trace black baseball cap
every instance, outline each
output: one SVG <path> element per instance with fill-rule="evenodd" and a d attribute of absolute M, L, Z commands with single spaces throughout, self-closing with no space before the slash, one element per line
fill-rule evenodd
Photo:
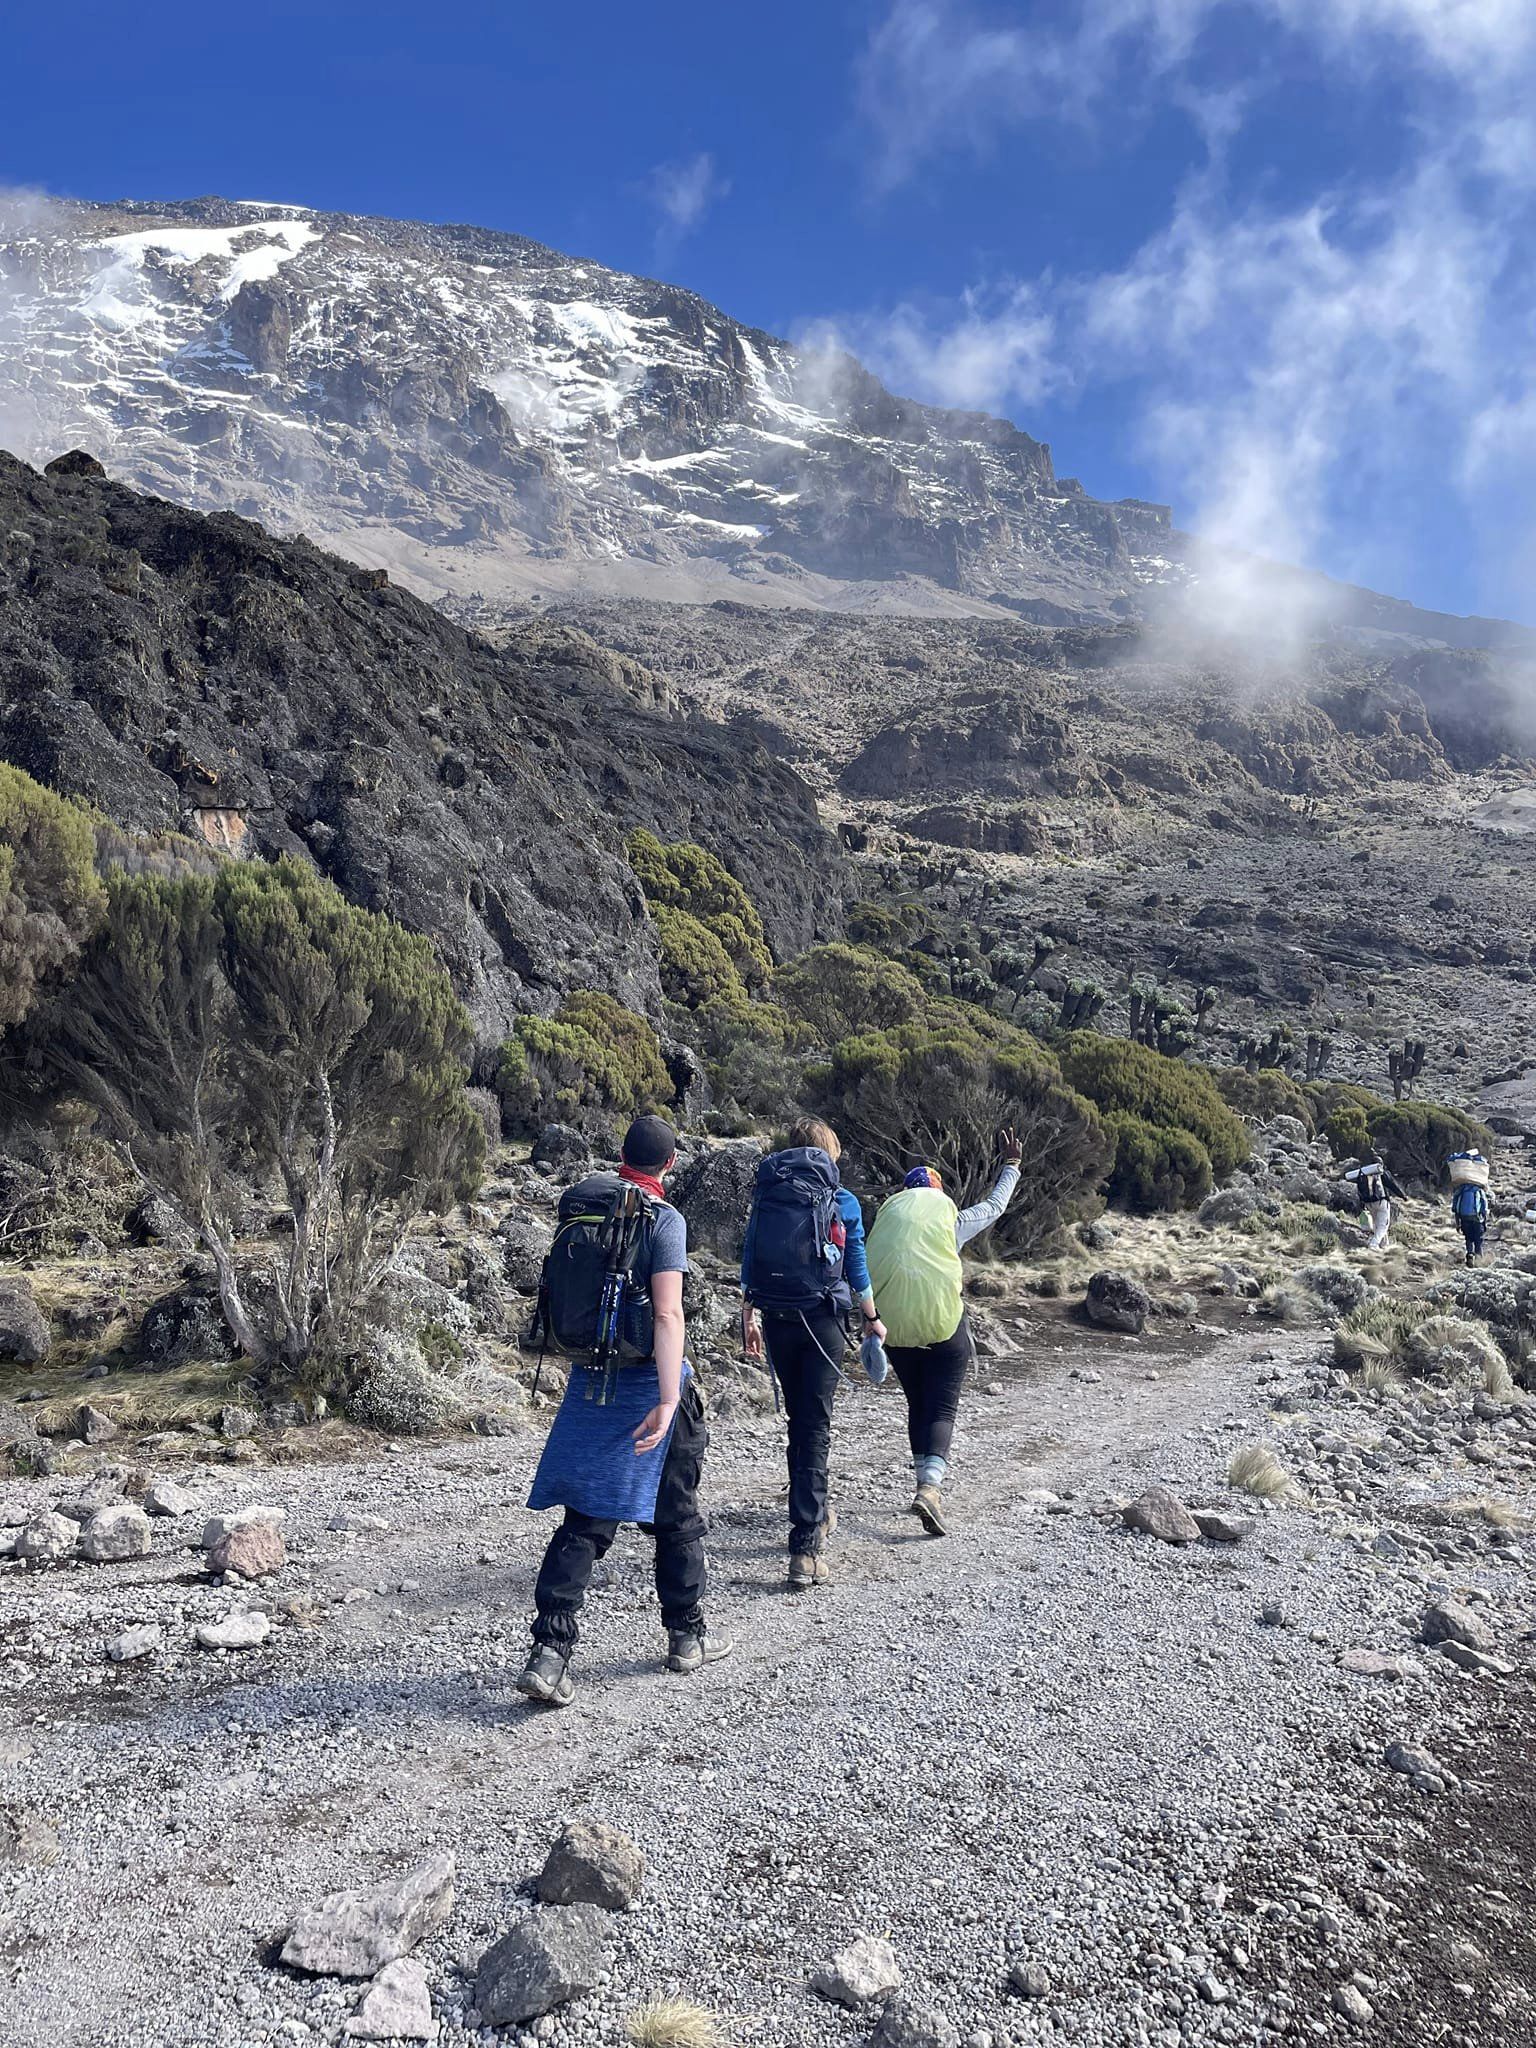
<path fill-rule="evenodd" d="M 632 1122 L 623 1141 L 621 1156 L 625 1164 L 638 1170 L 654 1172 L 666 1166 L 676 1153 L 677 1134 L 664 1119 L 655 1115 L 642 1115 Z"/>

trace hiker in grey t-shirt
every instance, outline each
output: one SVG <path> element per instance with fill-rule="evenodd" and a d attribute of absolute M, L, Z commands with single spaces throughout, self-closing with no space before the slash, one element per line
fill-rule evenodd
<path fill-rule="evenodd" d="M 668 1637 L 667 1669 L 688 1674 L 728 1653 L 730 1644 L 706 1632 L 704 1522 L 697 1499 L 708 1435 L 702 1396 L 684 1356 L 683 1278 L 687 1270 L 686 1220 L 666 1202 L 661 1178 L 675 1162 L 676 1136 L 662 1118 L 637 1118 L 625 1138 L 619 1180 L 644 1198 L 644 1224 L 629 1275 L 629 1298 L 650 1316 L 652 1355 L 605 1372 L 577 1357 L 534 1480 L 529 1506 L 565 1510 L 547 1547 L 536 1585 L 532 1652 L 517 1684 L 527 1698 L 563 1706 L 575 1696 L 569 1664 L 579 1638 L 578 1619 L 595 1566 L 608 1551 L 622 1522 L 635 1522 L 655 1536 L 655 1584 Z M 604 1185 L 610 1208 L 616 1192 L 610 1176 Z"/>

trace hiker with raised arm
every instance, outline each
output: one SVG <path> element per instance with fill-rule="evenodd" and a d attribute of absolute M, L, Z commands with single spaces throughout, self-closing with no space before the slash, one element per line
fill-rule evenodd
<path fill-rule="evenodd" d="M 964 1379 L 976 1352 L 963 1300 L 960 1251 L 1001 1219 L 1019 1184 L 1022 1149 L 1014 1130 L 1001 1132 L 1002 1163 L 989 1195 L 961 1211 L 945 1192 L 938 1169 L 922 1164 L 907 1174 L 903 1189 L 886 1200 L 871 1227 L 867 1248 L 871 1282 L 887 1327 L 889 1359 L 907 1402 L 909 1438 L 916 1488 L 911 1507 L 931 1536 L 947 1535 L 942 1495 Z"/>
<path fill-rule="evenodd" d="M 732 1645 L 706 1631 L 705 1523 L 698 1498 L 708 1434 L 702 1394 L 684 1355 L 683 1279 L 687 1269 L 686 1219 L 666 1201 L 662 1178 L 676 1162 L 676 1133 L 659 1117 L 643 1116 L 632 1122 L 623 1144 L 619 1172 L 589 1175 L 561 1196 L 555 1237 L 542 1274 L 533 1338 L 572 1359 L 567 1388 L 535 1475 L 529 1507 L 564 1509 L 537 1576 L 532 1651 L 516 1685 L 537 1702 L 564 1707 L 575 1695 L 569 1665 L 578 1640 L 578 1620 L 595 1566 L 606 1555 L 622 1522 L 635 1523 L 655 1538 L 655 1584 L 668 1640 L 666 1668 L 688 1674 L 728 1653 Z"/>
<path fill-rule="evenodd" d="M 784 1146 L 762 1159 L 747 1227 L 741 1274 L 744 1345 L 750 1357 L 766 1357 L 787 1413 L 789 1588 L 800 1592 L 829 1580 L 824 1546 L 836 1520 L 828 1499 L 828 1473 L 834 1401 L 841 1363 L 848 1346 L 852 1305 L 857 1298 L 866 1335 L 884 1336 L 869 1281 L 862 1214 L 857 1198 L 840 1183 L 840 1142 L 829 1124 L 804 1118 L 789 1128 Z"/>

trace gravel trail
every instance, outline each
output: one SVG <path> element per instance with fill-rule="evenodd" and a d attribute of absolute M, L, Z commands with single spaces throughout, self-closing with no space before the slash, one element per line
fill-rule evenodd
<path fill-rule="evenodd" d="M 1388 1742 L 1453 1740 L 1524 1683 L 1470 1675 L 1412 1645 L 1426 1591 L 1471 1586 L 1514 1643 L 1531 1580 L 1523 1546 L 1381 1555 L 1370 1540 L 1467 1480 L 1370 1466 L 1354 1500 L 1266 1510 L 1225 1490 L 1231 1451 L 1259 1439 L 1311 1455 L 1306 1416 L 1271 1412 L 1277 1393 L 1305 1387 L 1314 1423 L 1329 1399 L 1317 1334 L 1164 1325 L 1141 1341 L 1089 1334 L 1043 1312 L 1022 1323 L 1018 1369 L 983 1364 L 961 1420 L 950 1540 L 926 1540 L 909 1517 L 900 1398 L 858 1387 L 839 1401 L 833 1586 L 805 1597 L 782 1592 L 781 1430 L 737 1391 L 721 1400 L 706 1483 L 713 1511 L 711 1615 L 737 1653 L 693 1680 L 662 1674 L 645 1539 L 621 1535 L 589 1606 L 576 1705 L 561 1714 L 527 1708 L 512 1691 L 544 1520 L 523 1510 L 535 1436 L 395 1448 L 362 1463 L 178 1469 L 209 1513 L 259 1501 L 286 1508 L 290 1563 L 246 1593 L 208 1583 L 196 1545 L 203 1514 L 157 1523 L 154 1554 L 117 1564 L 0 1570 L 0 1814 L 35 1816 L 58 1834 L 58 1859 L 0 1856 L 0 1943 L 6 2048 L 222 2048 L 341 2039 L 363 1987 L 274 1968 L 275 1945 L 302 1906 L 447 1848 L 459 1859 L 455 1915 L 422 1949 L 444 2042 L 615 2044 L 641 1999 L 675 1990 L 713 2008 L 751 2048 L 814 2048 L 869 2039 L 875 2010 L 849 2013 L 810 1993 L 808 1975 L 861 1931 L 891 1939 L 909 1992 L 976 2048 L 1067 2039 L 1111 2048 L 1363 2037 L 1342 2008 L 1352 1985 L 1375 2011 L 1370 2038 L 1407 2041 L 1416 1956 L 1402 1949 L 1411 1862 L 1477 1784 L 1428 1800 L 1382 1762 Z M 607 1984 L 522 2032 L 479 2027 L 472 1970 L 483 1948 L 533 1908 L 527 1887 L 563 1820 L 596 1817 L 633 1835 L 650 1863 L 640 1906 L 610 1922 Z M 1244 1542 L 1173 1547 L 1124 1529 L 1115 1506 L 1153 1484 L 1257 1515 Z M 1478 2047 L 1533 2038 L 1523 1985 L 1484 1956 L 1437 2037 Z M 193 1629 L 247 1603 L 268 1609 L 276 1625 L 260 1649 L 216 1654 L 193 1646 Z M 138 1622 L 163 1628 L 157 1657 L 113 1666 L 106 1643 Z M 1359 1648 L 1401 1655 L 1406 1677 L 1356 1676 L 1338 1661 Z M 11 1514 L 63 1498 L 58 1480 L 0 1488 Z M 1014 1964 L 1034 1966 L 1036 1998 L 1004 1988 Z M 390 1526 L 328 1529 L 342 1515 Z"/>

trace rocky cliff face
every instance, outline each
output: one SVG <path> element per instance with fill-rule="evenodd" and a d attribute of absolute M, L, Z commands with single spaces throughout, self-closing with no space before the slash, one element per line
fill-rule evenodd
<path fill-rule="evenodd" d="M 1169 510 L 1137 502 L 1106 506 L 1055 474 L 1049 448 L 1001 419 L 934 409 L 896 398 L 847 357 L 808 359 L 682 290 L 563 256 L 515 235 L 203 200 L 165 205 L 59 205 L 0 236 L 0 370 L 33 460 L 79 445 L 97 452 L 114 475 L 205 509 L 224 509 L 341 544 L 354 556 L 404 568 L 432 591 L 610 588 L 687 597 L 735 586 L 773 599 L 918 609 L 999 604 L 1047 618 L 1115 615 L 1172 568 Z"/>
<path fill-rule="evenodd" d="M 806 786 L 748 738 L 668 710 L 669 687 L 634 658 L 607 652 L 582 631 L 537 621 L 495 649 L 385 579 L 298 541 L 278 541 L 234 515 L 207 517 L 128 491 L 86 459 L 58 462 L 46 476 L 0 455 L 0 755 L 139 831 L 188 830 L 237 853 L 304 853 L 356 899 L 433 935 L 489 1042 L 520 1007 L 550 1007 L 567 988 L 597 985 L 655 1012 L 660 997 L 649 923 L 621 845 L 636 825 L 707 843 L 750 882 L 778 951 L 796 951 L 833 922 L 837 893 L 834 852 Z"/>

